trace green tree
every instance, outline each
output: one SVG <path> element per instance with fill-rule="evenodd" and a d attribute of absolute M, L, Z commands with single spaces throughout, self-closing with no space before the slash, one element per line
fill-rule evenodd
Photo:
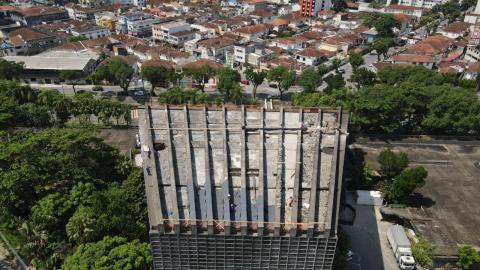
<path fill-rule="evenodd" d="M 150 82 L 151 86 L 151 88 L 150 92 L 152 96 L 156 96 L 155 91 L 154 93 L 155 88 L 162 84 L 172 80 L 174 76 L 174 71 L 163 66 L 155 65 L 145 65 L 141 67 L 141 72 L 140 74 L 142 78 Z"/>
<path fill-rule="evenodd" d="M 205 87 L 205 83 L 209 81 L 208 80 L 212 78 L 217 74 L 217 70 L 208 65 L 205 65 L 201 67 L 189 68 L 184 71 L 185 76 L 191 77 L 201 88 L 200 88 L 203 93 Z"/>
<path fill-rule="evenodd" d="M 317 68 L 317 72 L 320 78 L 321 79 L 322 79 L 324 75 L 328 73 L 330 70 L 330 69 L 327 65 L 323 64 L 320 64 Z"/>
<path fill-rule="evenodd" d="M 390 47 L 393 46 L 393 40 L 390 38 L 381 38 L 383 39 L 379 39 L 370 44 L 370 50 L 375 50 L 377 54 L 377 62 L 380 62 L 380 56 L 383 55 L 384 57 L 385 58 L 387 54 Z"/>
<path fill-rule="evenodd" d="M 253 89 L 252 96 L 253 100 L 256 100 L 256 95 L 258 87 L 258 86 L 262 84 L 267 77 L 267 73 L 263 71 L 256 71 L 252 68 L 248 68 L 245 73 L 247 79 L 252 83 Z"/>
<path fill-rule="evenodd" d="M 97 220 L 97 215 L 95 209 L 81 205 L 75 212 L 66 225 L 66 230 L 67 236 L 70 241 L 74 243 L 84 244 L 95 240 L 99 238 L 104 229 L 99 227 Z"/>
<path fill-rule="evenodd" d="M 418 264 L 424 267 L 432 267 L 433 265 L 433 253 L 434 249 L 432 245 L 425 237 L 421 236 L 418 237 L 418 242 L 413 241 L 412 246 L 412 253 L 414 257 Z"/>
<path fill-rule="evenodd" d="M 351 76 L 350 81 L 355 83 L 358 89 L 363 86 L 369 86 L 374 84 L 376 78 L 376 74 L 366 68 L 357 68 L 359 69 L 354 69 L 354 70 Z"/>
<path fill-rule="evenodd" d="M 218 73 L 218 77 L 217 88 L 219 92 L 224 94 L 224 99 L 227 100 L 231 97 L 230 92 L 240 83 L 241 79 L 241 77 L 238 71 L 232 69 L 227 67 L 220 69 Z M 238 88 L 237 91 L 238 93 Z"/>
<path fill-rule="evenodd" d="M 401 25 L 399 21 L 391 14 L 373 13 L 369 13 L 364 20 L 364 24 L 370 27 L 374 27 L 380 37 L 393 37 L 394 35 L 393 29 L 395 28 L 399 29 Z"/>
<path fill-rule="evenodd" d="M 76 91 L 75 86 L 79 83 L 83 76 L 83 72 L 78 70 L 62 70 L 61 72 L 60 70 L 59 76 L 60 80 L 64 80 L 65 81 L 69 84 L 72 85 L 72 89 L 76 95 Z"/>
<path fill-rule="evenodd" d="M 88 38 L 82 35 L 78 35 L 80 36 L 70 36 L 67 38 L 68 42 L 75 42 L 88 40 Z"/>
<path fill-rule="evenodd" d="M 360 53 L 352 52 L 349 56 L 349 61 L 354 71 L 360 67 L 360 66 L 364 64 L 364 61 L 363 57 Z"/>
<path fill-rule="evenodd" d="M 388 180 L 389 180 L 399 175 L 403 170 L 407 168 L 409 161 L 407 154 L 402 152 L 398 154 L 395 153 L 389 149 L 386 149 L 381 152 L 378 158 L 378 161 L 380 165 L 380 170 L 383 176 Z"/>
<path fill-rule="evenodd" d="M 384 181 L 383 185 L 381 189 L 386 199 L 395 202 L 405 202 L 411 195 L 415 189 L 424 186 L 425 182 L 425 178 L 429 175 L 425 168 L 420 166 L 409 169 L 403 171 L 391 181 Z"/>
<path fill-rule="evenodd" d="M 17 63 L 12 61 L 8 61 L 4 59 L 0 59 L 0 79 L 3 80 L 8 80 L 17 79 L 24 69 L 24 65 L 25 66 L 23 62 Z"/>
<path fill-rule="evenodd" d="M 334 70 L 335 68 L 335 72 L 337 73 L 339 72 L 339 68 L 342 62 L 341 60 L 337 58 L 333 58 L 331 61 L 331 65 Z"/>
<path fill-rule="evenodd" d="M 129 86 L 134 74 L 134 69 L 125 61 L 121 59 L 115 59 L 107 63 L 100 65 L 95 72 L 90 78 L 94 81 L 105 80 L 111 83 L 118 85 L 122 88 L 124 92 L 127 92 Z"/>
<path fill-rule="evenodd" d="M 282 99 L 283 95 L 283 93 L 289 89 L 290 87 L 294 85 L 296 77 L 296 75 L 294 71 L 290 71 L 287 67 L 281 66 L 277 66 L 277 67 L 270 69 L 268 73 L 268 79 L 271 81 L 275 81 L 278 85 L 278 89 L 280 93 L 280 99 Z"/>
<path fill-rule="evenodd" d="M 456 89 L 453 92 L 451 88 L 445 87 L 447 88 L 438 88 L 438 90 L 432 93 L 431 101 L 428 105 L 428 112 L 421 125 L 427 132 L 437 134 L 463 134 L 478 133 L 480 130 L 480 102 L 477 95 L 473 90 L 465 89 Z"/>
<path fill-rule="evenodd" d="M 471 270 L 474 263 L 480 263 L 480 253 L 470 246 L 464 246 L 458 249 L 458 259 L 459 257 L 457 264 L 458 266 L 465 270 Z"/>
<path fill-rule="evenodd" d="M 327 84 L 327 88 L 323 91 L 327 91 L 325 92 L 330 93 L 334 90 L 343 88 L 346 84 L 346 83 L 342 75 L 340 74 L 336 74 L 331 77 L 324 80 Z"/>
<path fill-rule="evenodd" d="M 148 243 L 142 243 L 136 240 L 130 242 L 126 239 L 121 237 L 105 237 L 104 239 L 98 242 L 81 245 L 76 249 L 75 253 L 67 258 L 62 266 L 62 269 L 75 270 L 91 269 L 100 270 L 128 269 L 135 270 L 149 270 L 152 259 Z"/>
<path fill-rule="evenodd" d="M 233 101 L 234 101 L 235 104 L 238 104 L 242 102 L 244 93 L 244 89 L 238 84 L 235 84 L 230 91 L 229 96 L 230 94 L 229 99 Z"/>
<path fill-rule="evenodd" d="M 308 68 L 303 71 L 300 78 L 300 83 L 303 87 L 305 92 L 315 92 L 320 85 L 321 81 L 321 78 L 316 70 L 312 68 Z"/>
<path fill-rule="evenodd" d="M 332 9 L 337 12 L 342 12 L 346 10 L 348 8 L 346 0 L 334 0 Z"/>

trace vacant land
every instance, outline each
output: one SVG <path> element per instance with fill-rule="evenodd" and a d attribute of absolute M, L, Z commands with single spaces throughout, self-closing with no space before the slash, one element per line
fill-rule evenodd
<path fill-rule="evenodd" d="M 406 152 L 411 160 L 411 165 L 422 165 L 427 169 L 429 174 L 425 186 L 418 191 L 419 203 L 414 207 L 408 208 L 412 213 L 424 217 L 425 220 L 413 220 L 413 224 L 418 232 L 428 237 L 434 244 L 438 255 L 455 255 L 458 246 L 467 244 L 480 247 L 480 167 L 478 163 L 480 159 L 480 141 L 432 140 L 397 140 L 393 141 L 361 139 L 357 139 L 350 147 L 356 158 L 371 161 L 374 166 L 379 166 L 376 162 L 378 155 L 383 149 L 390 148 L 396 151 Z"/>

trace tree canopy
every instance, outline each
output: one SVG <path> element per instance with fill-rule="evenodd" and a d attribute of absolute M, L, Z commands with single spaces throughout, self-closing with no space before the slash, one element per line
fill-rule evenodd
<path fill-rule="evenodd" d="M 378 32 L 378 36 L 385 38 L 395 36 L 393 31 L 395 28 L 399 29 L 401 25 L 399 21 L 391 14 L 375 13 L 368 13 L 365 17 L 363 23 L 370 27 L 374 27 L 377 32 Z"/>
<path fill-rule="evenodd" d="M 321 78 L 316 70 L 312 68 L 308 68 L 303 71 L 300 78 L 300 82 L 303 87 L 305 92 L 315 92 L 320 85 L 322 81 L 321 82 Z"/>
<path fill-rule="evenodd" d="M 231 93 L 235 88 L 239 89 L 237 87 L 241 80 L 241 77 L 238 71 L 232 69 L 227 67 L 220 69 L 218 73 L 218 79 L 217 88 L 219 92 L 224 94 L 224 99 L 227 100 L 231 98 Z"/>
<path fill-rule="evenodd" d="M 248 68 L 245 73 L 247 79 L 251 82 L 253 87 L 252 97 L 255 101 L 258 86 L 262 84 L 267 77 L 267 73 L 264 71 L 256 71 L 251 68 Z"/>
<path fill-rule="evenodd" d="M 185 69 L 184 72 L 185 76 L 190 77 L 196 82 L 197 86 L 200 86 L 201 91 L 204 91 L 206 81 L 207 82 L 217 74 L 217 71 L 208 65 L 204 65 L 204 66 Z"/>
<path fill-rule="evenodd" d="M 147 235 L 143 180 L 141 171 L 132 168 L 129 162 L 114 149 L 96 137 L 93 130 L 70 128 L 55 128 L 36 131 L 24 131 L 0 140 L 0 207 L 2 215 L 12 228 L 21 228 L 21 242 L 18 247 L 20 254 L 38 269 L 58 269 L 66 256 L 82 244 L 100 241 L 106 236 L 120 236 L 137 245 L 136 239 L 144 241 Z"/>
<path fill-rule="evenodd" d="M 141 74 L 140 72 L 141 77 L 149 82 L 150 82 L 151 86 L 151 92 L 150 90 L 152 96 L 155 96 L 155 91 L 154 93 L 155 88 L 159 86 L 163 83 L 165 83 L 171 81 L 175 78 L 175 74 L 174 70 L 158 65 L 144 65 L 141 69 Z"/>
<path fill-rule="evenodd" d="M 125 61 L 121 59 L 115 59 L 107 63 L 100 65 L 95 72 L 91 77 L 93 81 L 105 80 L 111 83 L 118 85 L 122 88 L 124 92 L 127 92 L 129 86 L 134 74 L 134 69 Z"/>
<path fill-rule="evenodd" d="M 12 61 L 8 61 L 4 59 L 0 59 L 0 80 L 6 80 L 17 79 L 18 77 L 24 69 L 24 63 L 17 63 Z"/>
<path fill-rule="evenodd" d="M 271 81 L 275 81 L 278 85 L 278 89 L 280 93 L 280 99 L 282 99 L 283 93 L 289 89 L 290 87 L 294 85 L 296 77 L 296 75 L 294 71 L 290 71 L 287 67 L 281 66 L 277 66 L 277 67 L 270 69 L 268 73 L 268 79 Z"/>

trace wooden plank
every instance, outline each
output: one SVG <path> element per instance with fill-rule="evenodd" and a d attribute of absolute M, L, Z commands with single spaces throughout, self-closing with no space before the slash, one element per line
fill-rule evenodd
<path fill-rule="evenodd" d="M 207 217 L 207 221 L 208 233 L 212 235 L 214 234 L 214 228 L 213 221 L 214 217 L 213 206 L 213 185 L 211 180 L 210 157 L 209 137 L 208 134 L 208 119 L 207 110 L 206 106 L 203 107 L 204 123 L 204 133 L 205 155 L 205 181 L 206 201 Z"/>
<path fill-rule="evenodd" d="M 170 191 L 171 195 L 170 196 L 172 205 L 172 209 L 170 209 L 172 212 L 172 222 L 174 225 L 174 230 L 176 233 L 180 233 L 179 214 L 179 209 L 177 195 L 177 187 L 175 173 L 174 165 L 173 146 L 172 138 L 171 134 L 171 130 L 167 128 L 167 136 L 166 140 L 168 144 L 167 150 L 168 152 L 169 176 Z M 169 128 L 170 126 L 170 114 L 168 109 L 168 105 L 165 105 L 165 110 L 164 110 L 166 122 L 166 126 Z"/>
<path fill-rule="evenodd" d="M 276 187 L 275 204 L 276 208 L 275 215 L 274 234 L 278 237 L 281 233 L 281 221 L 282 209 L 284 205 L 282 198 L 284 196 L 284 192 L 282 192 L 283 172 L 284 160 L 282 159 L 284 150 L 284 132 L 282 128 L 278 138 L 278 147 L 277 166 Z M 280 110 L 280 117 L 279 122 L 282 127 L 284 126 L 284 109 L 283 106 Z"/>
<path fill-rule="evenodd" d="M 197 188 L 193 178 L 192 157 L 191 144 L 191 136 L 189 128 L 189 111 L 187 106 L 185 104 L 184 109 L 185 126 L 187 129 L 185 136 L 186 162 L 186 169 L 187 183 L 189 204 L 190 222 L 190 229 L 193 235 L 197 233 L 197 201 L 198 201 L 196 192 Z"/>
<path fill-rule="evenodd" d="M 291 223 L 292 223 L 290 231 L 291 236 L 296 236 L 298 227 L 299 213 L 301 202 L 300 194 L 302 162 L 302 130 L 298 130 L 297 133 L 296 157 L 294 183 L 293 202 L 291 214 Z M 299 123 L 303 122 L 303 109 L 300 109 L 299 114 Z"/>

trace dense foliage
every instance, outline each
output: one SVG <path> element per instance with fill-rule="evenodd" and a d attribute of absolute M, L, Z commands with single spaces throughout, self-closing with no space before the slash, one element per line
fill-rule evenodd
<path fill-rule="evenodd" d="M 371 85 L 374 81 L 362 82 L 359 90 L 354 91 L 337 87 L 330 91 L 317 92 L 311 93 L 304 92 L 295 94 L 292 101 L 294 105 L 305 106 L 341 106 L 352 111 L 351 125 L 350 129 L 357 132 L 370 133 L 405 134 L 446 134 L 459 135 L 480 134 L 480 101 L 475 90 L 475 83 L 471 81 L 460 80 L 455 77 L 443 75 L 435 71 L 418 66 L 410 67 L 392 67 L 383 69 L 378 72 L 375 85 Z M 368 78 L 366 74 L 363 78 Z"/>
<path fill-rule="evenodd" d="M 471 270 L 474 264 L 474 263 L 479 264 L 480 264 L 480 252 L 479 252 L 470 246 L 466 246 L 459 248 L 458 253 L 458 255 L 459 259 L 457 265 L 463 269 L 466 270 Z"/>
<path fill-rule="evenodd" d="M 0 210 L 2 221 L 12 235 L 19 235 L 20 242 L 16 244 L 20 254 L 38 269 L 54 269 L 60 267 L 65 257 L 75 251 L 78 246 L 86 243 L 100 241 L 106 236 L 121 236 L 132 242 L 128 245 L 144 246 L 134 239 L 146 240 L 146 209 L 144 198 L 143 176 L 139 170 L 133 168 L 128 160 L 95 136 L 94 132 L 87 129 L 63 128 L 56 128 L 37 131 L 26 131 L 7 136 L 4 132 L 0 141 Z M 124 259 L 136 254 L 115 255 Z M 88 268 L 92 269 L 111 269 L 109 268 Z"/>
<path fill-rule="evenodd" d="M 191 104 L 210 104 L 210 97 L 208 94 L 204 93 L 199 90 L 195 89 L 185 89 L 181 87 L 175 87 L 167 91 L 163 92 L 159 94 L 158 99 L 160 103 L 169 104 L 182 104 L 186 103 Z"/>
<path fill-rule="evenodd" d="M 424 267 L 432 267 L 433 265 L 433 253 L 434 249 L 431 243 L 424 237 L 420 236 L 419 238 L 418 236 L 418 241 L 412 243 L 412 253 L 414 257 L 418 264 Z"/>
<path fill-rule="evenodd" d="M 409 161 L 408 156 L 404 153 L 399 153 L 397 154 L 388 149 L 381 151 L 378 160 L 383 180 L 380 184 L 380 189 L 385 199 L 391 202 L 400 203 L 404 203 L 408 201 L 414 190 L 421 187 L 425 184 L 425 180 L 428 175 L 428 173 L 424 167 L 419 166 L 408 168 Z"/>
<path fill-rule="evenodd" d="M 64 125 L 67 121 L 73 117 L 85 120 L 90 121 L 92 116 L 96 117 L 97 121 L 106 124 L 110 124 L 112 119 L 116 119 L 117 123 L 121 119 L 128 123 L 130 120 L 130 114 L 131 106 L 112 101 L 94 99 L 92 95 L 88 93 L 83 93 L 76 95 L 73 99 L 65 96 L 56 90 L 35 90 L 28 86 L 21 85 L 17 82 L 13 81 L 0 81 L 0 128 L 4 128 L 16 126 L 33 127 L 50 127 L 56 125 Z"/>

